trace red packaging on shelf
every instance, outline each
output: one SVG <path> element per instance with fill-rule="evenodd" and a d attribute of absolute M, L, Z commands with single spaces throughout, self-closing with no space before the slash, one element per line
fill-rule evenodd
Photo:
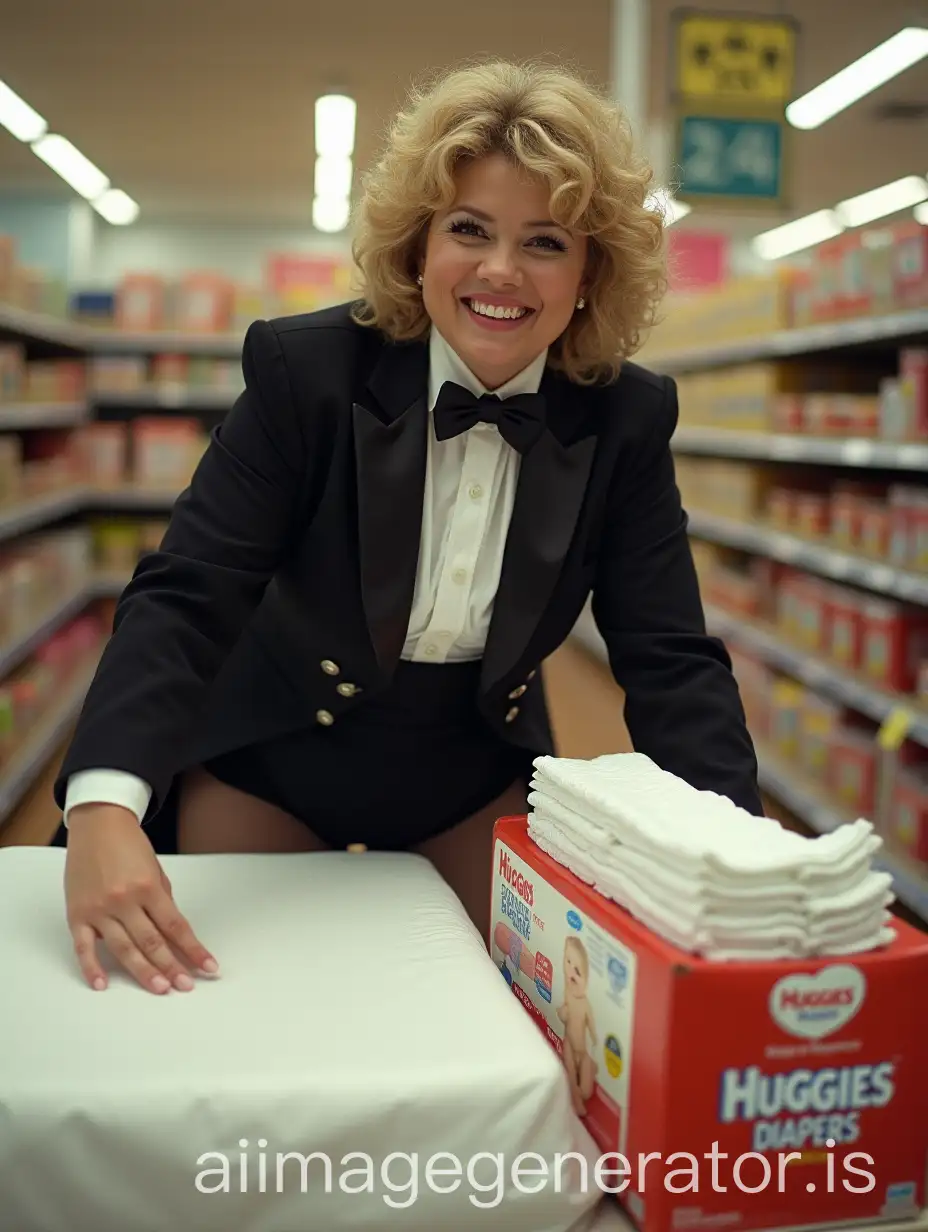
<path fill-rule="evenodd" d="M 164 279 L 155 275 L 131 274 L 125 276 L 117 288 L 115 319 L 118 328 L 130 332 L 149 332 L 165 329 L 166 297 L 166 284 Z"/>
<path fill-rule="evenodd" d="M 580 1117 L 612 1170 L 607 1182 L 640 1232 L 669 1232 L 700 1228 L 753 1230 L 858 1223 L 871 1227 L 893 1217 L 914 1217 L 924 1205 L 928 1091 L 928 936 L 899 920 L 896 939 L 884 949 L 832 959 L 734 963 L 706 961 L 668 944 L 616 903 L 605 898 L 544 852 L 529 838 L 525 816 L 500 819 L 494 829 L 490 952 L 507 986 L 572 1075 L 582 1074 Z M 575 976 L 568 987 L 568 971 L 578 973 L 587 1014 L 578 1033 L 571 1014 Z M 852 1175 L 854 1165 L 871 1171 L 872 1180 Z M 736 1161 L 744 1161 L 740 1184 L 732 1176 Z"/>
<path fill-rule="evenodd" d="M 800 534 L 812 538 L 824 536 L 830 532 L 830 497 L 826 494 L 801 492 L 796 494 L 794 506 L 794 522 L 796 531 Z"/>
<path fill-rule="evenodd" d="M 831 792 L 840 805 L 855 815 L 872 818 L 876 812 L 877 755 L 878 749 L 873 734 L 842 725 L 833 732 L 829 740 L 827 780 Z"/>
<path fill-rule="evenodd" d="M 909 223 L 903 223 L 894 229 L 894 248 L 895 260 L 893 293 L 897 309 L 915 309 L 928 305 L 928 228 L 914 221 Z"/>
<path fill-rule="evenodd" d="M 858 670 L 861 661 L 864 619 L 862 601 L 860 596 L 842 586 L 832 585 L 829 594 L 829 626 L 828 655 L 835 662 L 851 670 Z"/>
<path fill-rule="evenodd" d="M 892 795 L 886 836 L 889 843 L 924 864 L 928 865 L 928 777 L 925 773 L 903 769 L 897 774 Z"/>
<path fill-rule="evenodd" d="M 920 441 L 928 440 L 928 349 L 905 349 L 900 356 L 900 379 L 903 383 L 912 413 L 911 431 L 914 438 Z"/>
<path fill-rule="evenodd" d="M 866 503 L 862 511 L 860 531 L 860 550 L 867 555 L 884 560 L 888 558 L 891 536 L 892 525 L 890 512 L 884 504 Z"/>
<path fill-rule="evenodd" d="M 925 609 L 911 608 L 891 600 L 868 599 L 864 607 L 864 625 L 861 652 L 861 669 L 875 682 L 884 688 L 908 694 L 915 691 L 919 663 L 928 653 L 928 613 Z"/>

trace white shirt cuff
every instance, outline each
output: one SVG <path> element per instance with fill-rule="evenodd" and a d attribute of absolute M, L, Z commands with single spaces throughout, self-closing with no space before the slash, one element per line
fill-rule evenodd
<path fill-rule="evenodd" d="M 131 774 L 121 771 L 100 769 L 79 772 L 69 777 L 64 810 L 64 823 L 67 828 L 70 811 L 80 805 L 89 804 L 118 805 L 131 811 L 141 823 L 146 814 L 153 790 L 142 780 Z"/>

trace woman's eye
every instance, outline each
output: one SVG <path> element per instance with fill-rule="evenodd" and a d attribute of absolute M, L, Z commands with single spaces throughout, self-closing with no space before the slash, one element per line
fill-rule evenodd
<path fill-rule="evenodd" d="M 562 252 L 566 251 L 566 245 L 558 238 L 551 236 L 537 236 L 533 242 L 537 242 L 540 246 L 549 251 L 553 251 Z"/>
<path fill-rule="evenodd" d="M 472 236 L 484 234 L 482 230 L 477 223 L 471 220 L 457 220 L 451 224 L 450 229 L 452 233 Z"/>

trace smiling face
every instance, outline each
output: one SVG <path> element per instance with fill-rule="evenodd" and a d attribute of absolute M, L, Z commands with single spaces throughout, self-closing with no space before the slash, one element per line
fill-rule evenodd
<path fill-rule="evenodd" d="M 587 256 L 586 237 L 558 226 L 550 218 L 548 187 L 496 154 L 466 165 L 456 178 L 456 194 L 450 208 L 435 215 L 430 223 L 422 269 L 424 306 L 435 327 L 485 387 L 495 389 L 524 369 L 563 333 L 584 290 L 583 278 Z"/>

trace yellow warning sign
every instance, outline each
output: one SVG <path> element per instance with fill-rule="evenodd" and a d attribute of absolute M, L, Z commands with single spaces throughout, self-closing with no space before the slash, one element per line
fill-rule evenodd
<path fill-rule="evenodd" d="M 795 66 L 796 29 L 790 21 L 771 18 L 740 19 L 736 17 L 684 13 L 678 16 L 676 28 L 676 89 L 678 94 L 692 101 L 748 104 L 757 107 L 784 106 L 792 97 Z"/>

